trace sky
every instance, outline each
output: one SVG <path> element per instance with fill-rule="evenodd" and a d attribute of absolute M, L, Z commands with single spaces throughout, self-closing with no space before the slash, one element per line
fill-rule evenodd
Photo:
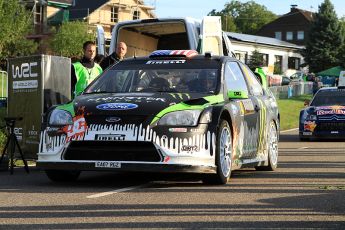
<path fill-rule="evenodd" d="M 195 18 L 200 19 L 208 14 L 212 9 L 216 9 L 217 12 L 223 9 L 225 4 L 232 0 L 147 0 L 146 3 L 152 5 L 156 6 L 155 14 L 156 12 L 157 17 L 191 17 Z M 319 5 L 325 0 L 292 0 L 288 1 L 284 0 L 253 0 L 258 4 L 266 6 L 267 9 L 278 15 L 281 15 L 289 12 L 292 5 L 298 5 L 297 8 L 310 11 L 317 12 Z M 345 16 L 345 7 L 344 0 L 331 0 L 332 3 L 339 18 L 340 17 Z M 245 0 L 240 0 L 242 2 L 248 2 Z"/>

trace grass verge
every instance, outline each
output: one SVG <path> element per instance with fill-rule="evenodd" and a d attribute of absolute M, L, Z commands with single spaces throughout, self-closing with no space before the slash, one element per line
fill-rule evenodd
<path fill-rule="evenodd" d="M 312 96 L 313 95 L 300 95 L 302 96 L 298 96 L 287 99 L 280 99 L 278 100 L 278 104 L 280 115 L 281 120 L 280 121 L 281 130 L 286 130 L 294 128 L 298 128 L 299 122 L 299 116 L 300 112 L 304 107 L 304 101 L 307 100 L 311 100 Z"/>

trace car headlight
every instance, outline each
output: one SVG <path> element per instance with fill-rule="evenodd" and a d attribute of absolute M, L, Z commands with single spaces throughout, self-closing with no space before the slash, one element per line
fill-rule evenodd
<path fill-rule="evenodd" d="M 317 116 L 315 115 L 307 115 L 306 118 L 306 120 L 314 120 L 312 121 L 317 120 Z"/>
<path fill-rule="evenodd" d="M 56 109 L 52 111 L 49 117 L 49 125 L 69 125 L 73 124 L 73 122 L 72 115 L 68 112 L 64 110 Z"/>
<path fill-rule="evenodd" d="M 178 111 L 169 113 L 165 115 L 158 121 L 158 125 L 178 126 L 196 126 L 198 122 L 199 117 L 202 111 L 200 110 L 186 110 L 182 111 Z"/>

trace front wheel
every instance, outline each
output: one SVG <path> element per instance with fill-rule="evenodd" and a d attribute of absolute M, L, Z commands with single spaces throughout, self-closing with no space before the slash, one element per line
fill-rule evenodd
<path fill-rule="evenodd" d="M 56 170 L 46 170 L 45 172 L 49 179 L 55 182 L 67 182 L 76 181 L 78 178 L 81 172 L 79 171 L 74 171 Z"/>
<path fill-rule="evenodd" d="M 272 121 L 271 121 L 269 129 L 268 137 L 268 165 L 266 166 L 260 166 L 254 167 L 257 169 L 255 170 L 266 171 L 273 171 L 277 168 L 278 162 L 278 134 L 276 126 L 274 122 Z"/>
<path fill-rule="evenodd" d="M 221 120 L 219 130 L 217 134 L 216 151 L 215 161 L 217 168 L 217 174 L 206 175 L 203 179 L 204 183 L 213 184 L 226 184 L 230 177 L 231 173 L 232 161 L 231 156 L 232 158 L 232 139 L 231 130 L 229 124 L 226 120 Z"/>

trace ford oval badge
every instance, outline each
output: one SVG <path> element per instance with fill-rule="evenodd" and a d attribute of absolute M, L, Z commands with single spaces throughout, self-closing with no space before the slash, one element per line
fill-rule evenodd
<path fill-rule="evenodd" d="M 97 109 L 102 110 L 128 110 L 137 108 L 138 106 L 137 104 L 127 103 L 104 103 L 106 104 L 101 104 L 96 106 Z"/>

